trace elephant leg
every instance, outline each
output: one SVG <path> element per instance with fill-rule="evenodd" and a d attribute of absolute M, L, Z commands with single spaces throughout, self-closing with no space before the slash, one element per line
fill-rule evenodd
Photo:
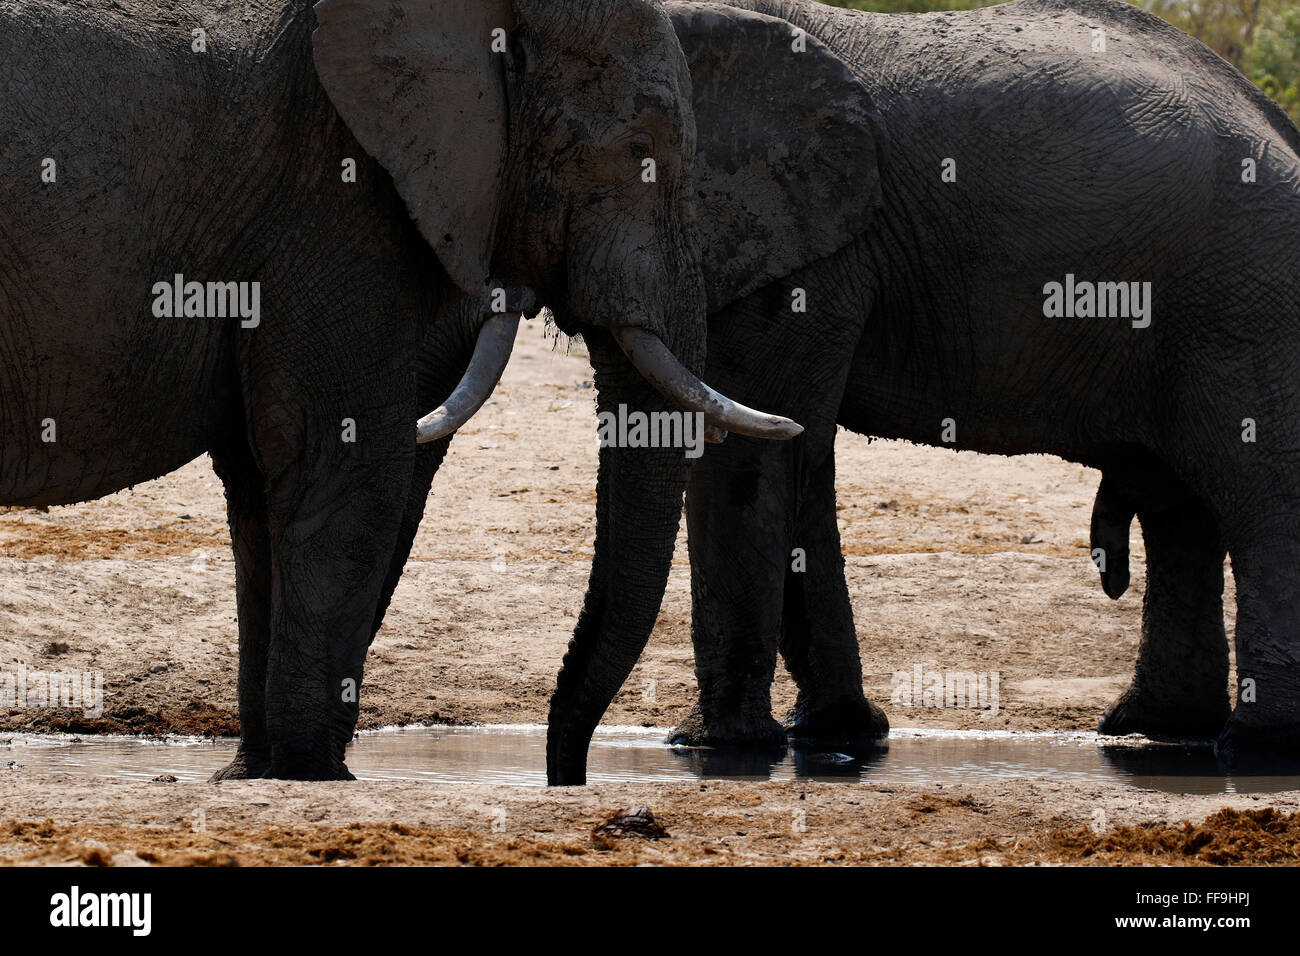
<path fill-rule="evenodd" d="M 477 308 L 464 305 L 445 318 L 427 328 L 416 368 L 417 408 L 434 409 L 450 395 L 464 374 L 471 357 L 481 316 Z M 420 526 L 433 480 L 445 457 L 453 436 L 417 446 L 412 477 L 396 543 L 381 592 L 372 627 L 371 641 L 378 632 L 404 569 Z"/>
<path fill-rule="evenodd" d="M 844 573 L 844 564 L 835 507 L 835 471 L 833 454 L 829 454 L 807 479 L 800 501 L 791 559 L 786 565 L 780 651 L 799 692 L 795 705 L 782 722 L 791 738 L 872 742 L 888 735 L 889 721 L 883 710 L 869 702 L 863 694 L 861 662 L 852 609 Z"/>
<path fill-rule="evenodd" d="M 1138 733 L 1153 737 L 1189 739 L 1215 737 L 1222 729 L 1231 709 L 1227 692 L 1229 663 L 1222 608 L 1224 548 L 1214 515 L 1204 503 L 1194 499 L 1167 508 L 1139 506 L 1138 512 L 1147 552 L 1147 581 L 1143 607 L 1142 632 L 1134 681 L 1106 712 L 1099 723 L 1099 733 L 1118 735 Z"/>
<path fill-rule="evenodd" d="M 412 452 L 385 460 L 355 461 L 321 450 L 319 455 L 296 460 L 279 479 L 269 483 L 270 544 L 274 570 L 271 639 L 267 668 L 267 729 L 272 760 L 267 776 L 284 779 L 351 779 L 343 758 L 357 722 L 364 661 L 395 546 L 413 470 Z M 401 433 L 410 442 L 409 422 Z"/>
<path fill-rule="evenodd" d="M 721 445 L 711 447 L 694 466 L 688 482 L 686 505 L 692 586 L 692 629 L 699 700 L 684 722 L 671 733 L 670 742 L 686 745 L 760 747 L 784 744 L 786 732 L 771 714 L 771 689 L 779 646 L 784 586 L 790 561 L 795 496 L 791 458 L 802 437 L 790 443 L 765 442 L 733 436 Z"/>
<path fill-rule="evenodd" d="M 303 291 L 293 307 L 315 318 L 320 337 L 303 337 L 292 323 L 265 322 L 253 334 L 236 336 L 249 446 L 263 481 L 271 569 L 270 638 L 266 664 L 266 732 L 271 760 L 264 776 L 282 779 L 323 780 L 352 779 L 343 760 L 358 719 L 364 664 L 396 547 L 415 466 L 416 364 L 424 332 L 412 317 L 429 313 L 433 303 L 420 300 L 402 282 L 380 289 L 344 282 L 332 274 L 303 276 L 292 270 L 287 273 L 269 272 L 268 287 Z M 344 261 L 339 274 L 350 276 L 358 265 Z"/>
<path fill-rule="evenodd" d="M 266 777 L 271 769 L 271 750 L 267 727 L 267 684 L 271 631 L 272 560 L 268 532 L 268 515 L 262 480 L 246 451 L 227 454 L 214 451 L 216 470 L 225 485 L 235 561 L 239 636 L 238 696 L 240 717 L 240 745 L 230 765 L 213 775 L 213 781 Z M 410 491 L 400 527 L 398 546 L 394 549 L 371 628 L 370 641 L 379 628 L 419 526 L 431 481 L 451 439 L 447 439 L 418 450 Z"/>
<path fill-rule="evenodd" d="M 803 424 L 807 431 L 791 442 L 764 442 L 734 436 L 707 451 L 689 476 L 686 505 L 692 580 L 692 630 L 700 701 L 669 739 L 689 744 L 768 746 L 786 741 L 786 730 L 771 716 L 771 685 L 782 645 L 808 715 L 824 726 L 887 728 L 887 721 L 862 698 L 860 666 L 834 514 L 834 447 L 837 413 L 844 397 L 852 358 L 874 298 L 870 267 L 856 244 L 752 295 L 709 321 L 708 374 L 715 385 L 753 407 L 776 408 Z M 796 573 L 795 547 L 804 549 L 807 572 Z M 792 300 L 805 295 L 808 313 L 790 313 Z M 783 625 L 787 612 L 796 619 Z"/>
<path fill-rule="evenodd" d="M 235 564 L 239 641 L 238 701 L 240 718 L 240 742 L 238 751 L 232 763 L 214 775 L 213 780 L 249 779 L 263 776 L 270 769 L 270 751 L 266 720 L 266 681 L 270 636 L 272 572 L 266 501 L 261 477 L 245 445 L 241 441 L 235 449 L 212 452 L 215 469 L 225 488 Z"/>
<path fill-rule="evenodd" d="M 268 662 L 271 644 L 272 568 L 268 509 L 263 477 L 245 443 L 213 453 L 214 464 L 225 485 L 236 567 L 240 646 L 238 694 L 241 726 L 240 747 L 233 762 L 213 776 L 213 780 L 247 779 L 273 775 L 267 713 Z M 461 309 L 452 317 L 428 327 L 416 366 L 417 408 L 433 408 L 445 398 L 463 375 L 474 346 L 477 312 Z M 381 625 L 419 529 L 431 484 L 451 442 L 450 437 L 416 448 L 409 489 L 366 640 L 368 647 Z"/>
<path fill-rule="evenodd" d="M 1300 756 L 1300 506 L 1300 496 L 1285 509 L 1250 522 L 1230 537 L 1230 551 L 1237 592 L 1237 617 L 1235 637 L 1237 672 L 1236 705 L 1218 739 L 1216 753 L 1228 764 L 1254 754 Z"/>
<path fill-rule="evenodd" d="M 403 573 L 421 523 L 433 480 L 447 452 L 452 435 L 417 448 L 405 507 L 400 520 L 398 537 L 381 590 L 370 631 L 370 642 L 372 642 L 382 624 L 396 588 Z"/>

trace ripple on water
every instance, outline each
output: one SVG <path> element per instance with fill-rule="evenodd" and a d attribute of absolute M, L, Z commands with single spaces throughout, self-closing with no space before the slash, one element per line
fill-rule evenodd
<path fill-rule="evenodd" d="M 874 747 L 789 747 L 764 753 L 666 747 L 663 728 L 601 727 L 593 739 L 589 761 L 588 783 L 680 781 L 702 779 L 861 781 L 876 784 L 962 785 L 977 782 L 1056 780 L 1083 784 L 1114 783 L 1178 793 L 1269 792 L 1300 790 L 1300 766 L 1263 766 L 1232 775 L 1218 764 L 1209 746 L 1160 744 L 1079 733 L 1032 733 L 1000 731 L 895 730 L 885 744 Z M 545 785 L 545 727 L 538 725 L 491 725 L 487 726 L 400 728 L 359 734 L 347 753 L 349 766 L 358 779 L 531 786 Z M 236 742 L 227 739 L 40 736 L 13 735 L 0 748 L 0 772 L 61 773 L 146 781 L 168 773 L 183 781 L 202 781 L 231 760 Z"/>

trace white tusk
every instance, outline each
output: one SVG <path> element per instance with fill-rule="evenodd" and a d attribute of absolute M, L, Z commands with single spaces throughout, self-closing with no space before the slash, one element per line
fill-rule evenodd
<path fill-rule="evenodd" d="M 714 428 L 754 437 L 785 440 L 793 438 L 805 431 L 803 427 L 789 418 L 763 413 L 739 404 L 715 391 L 687 370 L 658 337 L 640 328 L 620 325 L 610 330 L 632 364 L 651 385 L 685 410 L 704 413 L 706 424 Z"/>
<path fill-rule="evenodd" d="M 490 316 L 481 326 L 469 366 L 457 387 L 442 405 L 421 419 L 417 425 L 417 443 L 426 443 L 452 434 L 472 418 L 492 394 L 509 361 L 522 314 L 510 313 Z"/>

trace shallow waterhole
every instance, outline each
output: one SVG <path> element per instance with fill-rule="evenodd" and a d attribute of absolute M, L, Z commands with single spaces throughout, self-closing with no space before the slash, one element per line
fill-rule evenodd
<path fill-rule="evenodd" d="M 600 727 L 594 737 L 589 756 L 588 783 L 667 782 L 699 779 L 860 781 L 876 784 L 953 784 L 1043 779 L 1081 783 L 1118 783 L 1175 793 L 1259 793 L 1300 790 L 1300 766 L 1253 768 L 1248 775 L 1230 775 L 1219 766 L 1208 746 L 1146 743 L 1082 733 L 1041 733 L 997 731 L 894 730 L 887 741 L 874 748 L 788 747 L 783 752 L 751 753 L 667 746 L 664 728 Z M 534 786 L 545 785 L 545 727 L 537 725 L 492 725 L 468 727 L 393 728 L 359 734 L 346 755 L 349 767 L 359 779 Z M 203 781 L 229 761 L 237 745 L 231 739 L 16 735 L 0 737 L 0 772 L 55 773 L 146 781 L 168 773 L 183 781 Z"/>

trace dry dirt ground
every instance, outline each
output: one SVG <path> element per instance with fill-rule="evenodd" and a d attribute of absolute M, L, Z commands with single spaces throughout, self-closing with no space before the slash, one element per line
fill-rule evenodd
<path fill-rule="evenodd" d="M 1299 795 L 1211 797 L 1175 796 L 1121 786 L 1082 787 L 1065 783 L 981 784 L 961 789 L 809 783 L 635 785 L 555 791 L 417 784 L 193 784 L 87 783 L 0 769 L 1 860 L 220 862 L 993 862 L 1061 861 L 1294 862 L 1300 852 Z M 1087 525 L 1098 474 L 1046 456 L 1001 459 L 842 435 L 838 446 L 840 519 L 869 695 L 887 703 L 893 672 L 922 667 L 999 673 L 1001 709 L 995 718 L 967 709 L 887 708 L 895 726 L 1031 730 L 1090 729 L 1130 676 L 1139 632 L 1145 556 L 1135 526 L 1131 589 L 1116 603 L 1105 598 L 1088 557 Z M 596 451 L 589 370 L 580 346 L 555 346 L 538 324 L 524 326 L 513 362 L 494 398 L 457 438 L 434 487 L 411 561 L 368 661 L 362 724 L 544 722 L 554 676 L 582 599 L 592 542 Z M 47 511 L 0 510 L 0 668 L 101 670 L 105 680 L 105 714 L 97 721 L 70 711 L 0 710 L 0 731 L 237 733 L 234 577 L 220 485 L 205 458 L 161 479 L 94 503 Z M 605 718 L 608 723 L 671 726 L 683 717 L 695 695 L 689 629 L 689 574 L 683 537 L 658 625 L 642 661 Z M 670 833 L 661 841 L 592 835 L 610 812 L 649 805 Z M 778 717 L 792 701 L 792 684 L 781 674 L 773 695 Z M 1107 832 L 1094 834 L 1095 808 L 1106 808 Z"/>

